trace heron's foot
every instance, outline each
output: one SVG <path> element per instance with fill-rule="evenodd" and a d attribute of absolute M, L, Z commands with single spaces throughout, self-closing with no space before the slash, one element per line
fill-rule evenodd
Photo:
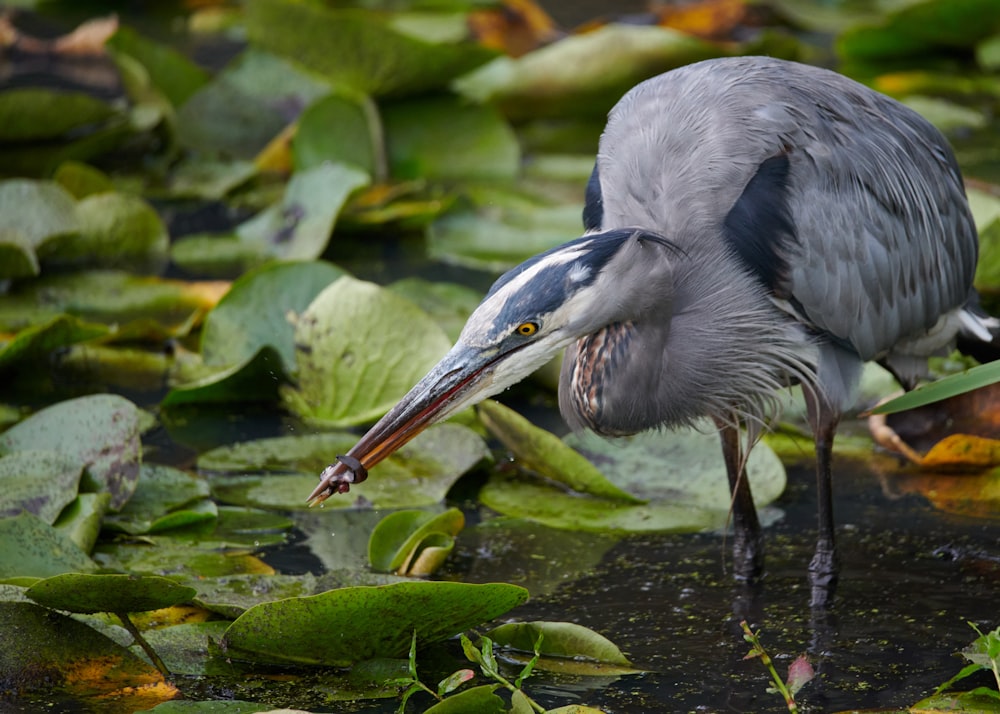
<path fill-rule="evenodd" d="M 834 545 L 831 540 L 821 539 L 817 544 L 816 550 L 809 567 L 811 594 L 810 606 L 814 608 L 825 609 L 832 605 L 839 576 L 839 562 Z"/>
<path fill-rule="evenodd" d="M 759 582 L 764 574 L 764 540 L 762 534 L 758 531 L 749 531 L 736 528 L 735 537 L 733 548 L 733 559 L 734 577 L 738 582 L 753 583 Z"/>

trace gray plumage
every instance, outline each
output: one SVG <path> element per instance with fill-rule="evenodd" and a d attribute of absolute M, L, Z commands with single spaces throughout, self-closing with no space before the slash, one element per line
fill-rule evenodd
<path fill-rule="evenodd" d="M 737 576 L 753 579 L 762 569 L 760 530 L 743 467 L 759 426 L 775 413 L 775 391 L 794 382 L 802 383 L 817 444 L 819 538 L 811 569 L 815 604 L 827 603 L 837 577 L 829 474 L 832 440 L 842 412 L 851 406 L 862 363 L 880 360 L 909 388 L 921 374 L 928 356 L 950 347 L 960 332 L 985 341 L 991 324 L 967 309 L 979 245 L 954 155 L 940 133 L 913 111 L 833 72 L 765 57 L 714 59 L 676 70 L 639 84 L 611 110 L 587 193 L 584 236 L 526 261 L 500 278 L 470 318 L 454 348 L 341 460 L 327 468 L 311 498 L 316 502 L 365 478 L 368 469 L 426 427 L 517 382 L 566 347 L 559 392 L 560 408 L 570 426 L 615 435 L 686 423 L 708 415 L 719 425 L 733 496 Z M 750 428 L 749 443 L 741 442 L 739 426 Z"/>

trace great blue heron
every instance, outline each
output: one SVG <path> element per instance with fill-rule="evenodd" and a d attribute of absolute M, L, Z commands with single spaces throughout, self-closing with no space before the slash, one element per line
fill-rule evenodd
<path fill-rule="evenodd" d="M 879 360 L 909 389 L 926 370 L 926 357 L 951 347 L 959 335 L 989 342 L 988 321 L 977 313 L 972 285 L 979 245 L 958 166 L 946 139 L 921 116 L 895 101 L 831 71 L 766 57 L 714 59 L 678 69 L 638 84 L 611 111 L 586 194 L 584 236 L 528 260 L 501 277 L 469 319 L 455 346 L 351 451 L 325 470 L 310 500 L 317 502 L 366 478 L 368 470 L 428 426 L 519 381 L 566 347 L 559 389 L 560 410 L 569 425 L 616 436 L 711 417 L 718 424 L 733 497 L 736 576 L 752 579 L 763 567 L 760 529 L 743 466 L 761 426 L 774 414 L 776 389 L 801 382 L 816 440 L 819 525 L 817 551 L 810 565 L 815 602 L 831 591 L 836 578 L 830 461 L 834 434 L 842 413 L 853 404 L 863 362 Z"/>

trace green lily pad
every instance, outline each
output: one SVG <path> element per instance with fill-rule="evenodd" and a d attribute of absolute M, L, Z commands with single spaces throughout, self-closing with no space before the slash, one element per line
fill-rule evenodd
<path fill-rule="evenodd" d="M 0 519 L 0 541 L 5 545 L 0 551 L 0 579 L 31 577 L 46 577 L 72 571 L 92 571 L 97 566 L 69 537 L 30 513 L 26 512 L 14 517 Z"/>
<path fill-rule="evenodd" d="M 210 491 L 208 483 L 181 470 L 161 464 L 143 464 L 140 468 L 138 483 L 132 497 L 120 512 L 107 518 L 105 524 L 110 530 L 136 534 L 156 532 L 215 520 L 217 513 L 214 503 L 207 501 Z"/>
<path fill-rule="evenodd" d="M 464 714 L 475 711 L 479 714 L 504 714 L 507 710 L 505 703 L 495 692 L 499 685 L 482 685 L 468 689 L 447 697 L 442 701 L 425 710 L 424 714 Z"/>
<path fill-rule="evenodd" d="M 186 198 L 209 200 L 221 200 L 232 191 L 248 181 L 257 174 L 257 169 L 253 162 L 245 160 L 218 160 L 199 155 L 186 157 L 172 167 L 167 189 L 168 195 L 175 199 Z"/>
<path fill-rule="evenodd" d="M 502 57 L 454 81 L 457 92 L 477 102 L 497 104 L 507 116 L 514 118 L 603 116 L 627 90 L 642 80 L 680 66 L 719 55 L 719 48 L 685 33 L 664 27 L 623 24 L 609 24 L 592 31 L 571 36 L 516 58 Z"/>
<path fill-rule="evenodd" d="M 206 676 L 220 676 L 240 674 L 239 669 L 233 665 L 213 656 L 213 648 L 210 643 L 220 640 L 230 623 L 222 620 L 205 622 L 184 623 L 167 627 L 152 628 L 143 632 L 143 637 L 162 660 L 168 671 L 175 675 Z M 141 649 L 135 646 L 131 649 L 136 655 L 141 655 Z"/>
<path fill-rule="evenodd" d="M 0 255 L 5 258 L 0 264 L 0 278 L 24 277 L 39 274 L 39 268 L 36 250 L 44 242 L 54 237 L 73 235 L 80 227 L 73 196 L 58 184 L 51 181 L 34 181 L 26 179 L 12 179 L 0 182 Z"/>
<path fill-rule="evenodd" d="M 131 497 L 138 479 L 140 456 L 139 412 L 135 405 L 122 397 L 114 395 L 93 395 L 61 402 L 42 410 L 0 435 L 0 454 L 29 450 L 50 450 L 81 461 L 86 465 L 85 489 L 111 493 L 111 508 L 118 511 Z"/>
<path fill-rule="evenodd" d="M 452 212 L 435 221 L 427 232 L 427 249 L 429 257 L 442 262 L 477 269 L 497 272 L 511 268 L 526 259 L 579 235 L 582 229 L 581 221 L 582 205 L 560 205 L 552 206 L 514 201 L 491 206 L 487 203 L 479 203 L 480 208 Z"/>
<path fill-rule="evenodd" d="M 164 95 L 174 107 L 179 106 L 210 80 L 207 72 L 167 45 L 148 39 L 128 27 L 119 27 L 113 36 L 108 39 L 106 46 L 115 53 L 125 53 L 140 63 L 147 71 L 151 81 Z"/>
<path fill-rule="evenodd" d="M 904 3 L 894 12 L 889 13 L 879 24 L 857 26 L 840 33 L 836 43 L 838 54 L 848 60 L 873 60 L 897 57 L 927 55 L 936 51 L 965 50 L 1000 30 L 1000 7 L 990 0 L 926 0 L 922 2 Z"/>
<path fill-rule="evenodd" d="M 388 411 L 450 348 L 450 340 L 432 319 L 413 304 L 381 287 L 345 276 L 326 288 L 297 320 L 295 339 L 297 355 L 297 385 L 281 389 L 286 408 L 311 421 L 331 426 L 348 426 L 372 421 Z"/>
<path fill-rule="evenodd" d="M 50 451 L 22 450 L 0 456 L 0 517 L 13 516 L 24 510 L 34 514 L 51 525 L 66 506 L 76 498 L 78 485 L 85 464 L 75 457 Z"/>
<path fill-rule="evenodd" d="M 60 164 L 53 177 L 55 181 L 68 191 L 78 200 L 94 194 L 113 191 L 114 187 L 110 179 L 105 173 L 94 167 L 78 161 L 71 160 Z"/>
<path fill-rule="evenodd" d="M 369 183 L 368 174 L 344 164 L 325 163 L 313 168 L 295 173 L 289 182 L 281 202 L 263 211 L 253 218 L 237 227 L 236 232 L 241 241 L 256 248 L 261 258 L 274 257 L 286 260 L 311 260 L 319 257 L 325 249 L 338 215 L 351 193 Z"/>
<path fill-rule="evenodd" d="M 574 623 L 564 622 L 535 621 L 519 623 L 506 623 L 486 633 L 496 644 L 529 653 L 534 652 L 540 635 L 542 639 L 538 651 L 541 656 L 576 659 L 582 659 L 626 667 L 630 667 L 631 663 L 611 641 L 590 629 Z"/>
<path fill-rule="evenodd" d="M 79 130 L 99 124 L 116 113 L 109 104 L 86 93 L 62 91 L 38 87 L 9 88 L 0 93 L 0 141 L 17 142 L 61 137 L 73 130 Z"/>
<path fill-rule="evenodd" d="M 662 433 L 652 432 L 610 441 L 589 433 L 570 435 L 565 441 L 597 465 L 608 479 L 627 491 L 646 500 L 647 504 L 637 505 L 611 502 L 604 499 L 582 498 L 536 480 L 513 480 L 494 475 L 480 492 L 480 500 L 487 506 L 507 515 L 528 518 L 553 527 L 575 530 L 625 532 L 680 532 L 719 528 L 728 522 L 730 510 L 730 493 L 718 437 L 708 424 L 704 430 L 689 429 Z M 758 443 L 750 454 L 747 469 L 756 505 L 761 507 L 777 498 L 785 487 L 785 470 L 779 459 L 766 444 Z"/>
<path fill-rule="evenodd" d="M 67 573 L 40 580 L 26 591 L 26 595 L 37 603 L 49 608 L 79 613 L 111 612 L 116 613 L 143 612 L 172 606 L 191 600 L 196 593 L 195 589 L 177 584 L 172 580 L 160 576 L 144 575 Z"/>
<path fill-rule="evenodd" d="M 137 196 L 113 192 L 91 194 L 76 204 L 76 212 L 79 222 L 79 233 L 49 237 L 38 247 L 38 254 L 43 264 L 59 267 L 92 266 L 110 268 L 126 268 L 148 273 L 159 272 L 166 263 L 169 239 L 166 229 L 157 212 L 143 199 Z"/>
<path fill-rule="evenodd" d="M 424 178 L 442 180 L 472 179 L 487 180 L 511 180 L 518 175 L 520 168 L 520 150 L 517 138 L 506 120 L 492 107 L 472 105 L 454 96 L 443 96 L 394 102 L 383 107 L 383 118 L 390 169 L 394 177 L 404 179 Z"/>
<path fill-rule="evenodd" d="M 249 272 L 239 278 L 211 312 L 206 316 L 201 335 L 201 351 L 205 363 L 211 365 L 233 365 L 244 361 L 258 352 L 263 345 L 270 345 L 280 354 L 285 370 L 291 370 L 295 364 L 294 341 L 294 327 L 288 315 L 302 313 L 322 290 L 345 273 L 340 268 L 322 261 L 271 263 Z"/>
<path fill-rule="evenodd" d="M 261 604 L 245 612 L 227 630 L 223 643 L 230 655 L 264 661 L 343 666 L 374 658 L 397 658 L 407 655 L 414 631 L 418 643 L 423 646 L 442 641 L 503 614 L 527 600 L 528 592 L 518 586 L 498 583 L 479 585 L 454 582 L 421 582 L 417 581 L 379 587 L 344 588 L 309 597 L 288 599 Z"/>
<path fill-rule="evenodd" d="M 283 58 L 252 48 L 240 55 L 209 82 L 192 95 L 177 110 L 177 135 L 182 145 L 210 156 L 251 160 L 309 104 L 330 92 L 331 86 L 321 78 L 305 71 Z"/>
<path fill-rule="evenodd" d="M 625 503 L 642 504 L 644 500 L 618 487 L 604 476 L 601 471 L 583 456 L 552 433 L 534 426 L 527 419 L 496 401 L 488 400 L 478 406 L 480 415 L 486 426 L 517 458 L 520 466 L 552 480 L 564 484 L 575 491 L 597 497 Z"/>
<path fill-rule="evenodd" d="M 12 339 L 0 346 L 0 371 L 17 367 L 33 369 L 45 364 L 46 358 L 53 352 L 71 345 L 107 335 L 111 331 L 105 325 L 87 322 L 68 315 L 61 315 L 46 320 L 42 323 L 24 328 Z"/>
<path fill-rule="evenodd" d="M 187 381 L 173 388 L 161 402 L 161 407 L 168 409 L 189 404 L 273 402 L 278 400 L 279 386 L 285 378 L 281 356 L 268 344 L 243 361 L 220 369 L 216 368 L 192 381 Z"/>
<path fill-rule="evenodd" d="M 251 0 L 245 7 L 247 34 L 251 43 L 287 57 L 329 80 L 334 86 L 345 87 L 372 96 L 414 94 L 445 86 L 448 81 L 494 57 L 496 53 L 477 44 L 430 41 L 399 30 L 390 23 L 385 14 L 354 8 L 336 9 L 309 3 L 289 3 L 278 0 Z"/>
<path fill-rule="evenodd" d="M 291 146 L 294 165 L 297 171 L 313 168 L 325 162 L 341 163 L 357 167 L 369 175 L 385 177 L 385 150 L 383 146 L 381 120 L 371 99 L 350 97 L 343 94 L 332 94 L 313 103 L 302 113 Z"/>
<path fill-rule="evenodd" d="M 434 572 L 451 550 L 454 543 L 454 538 L 465 525 L 464 515 L 459 509 L 451 508 L 443 513 L 437 514 L 416 510 L 406 510 L 393 513 L 382 519 L 371 533 L 368 544 L 368 555 L 371 566 L 374 570 L 385 572 L 396 572 L 401 575 L 428 575 Z"/>
<path fill-rule="evenodd" d="M 318 473 L 339 453 L 345 453 L 358 440 L 356 435 L 342 432 L 295 437 L 282 437 L 247 442 L 210 451 L 199 458 L 198 466 L 200 470 L 228 472 L 293 471 L 295 475 L 228 475 L 212 479 L 212 489 L 216 497 L 225 502 L 262 508 L 306 509 L 305 498 L 318 482 Z M 407 508 L 440 503 L 457 478 L 490 455 L 483 440 L 469 428 L 454 424 L 442 424 L 431 427 L 380 464 L 367 481 L 352 487 L 353 498 L 328 499 L 323 505 L 328 508 L 348 508 L 357 504 L 370 508 Z"/>
<path fill-rule="evenodd" d="M 235 234 L 198 233 L 181 237 L 171 245 L 171 261 L 185 272 L 194 275 L 218 278 L 234 278 L 239 276 L 250 266 L 260 265 L 261 259 L 259 247 L 241 241 Z"/>
<path fill-rule="evenodd" d="M 111 497 L 109 493 L 87 493 L 78 495 L 62 512 L 54 524 L 55 529 L 65 535 L 85 553 L 91 552 L 96 543 L 103 524 L 103 519 L 109 508 Z"/>
<path fill-rule="evenodd" d="M 455 283 L 431 282 L 418 277 L 410 277 L 388 284 L 388 289 L 412 302 L 429 314 L 442 328 L 452 342 L 456 341 L 468 318 L 482 300 L 483 292 Z"/>
<path fill-rule="evenodd" d="M 209 578 L 202 577 L 192 578 L 189 583 L 198 591 L 193 599 L 193 603 L 228 618 L 234 619 L 253 606 L 263 603 L 293 597 L 302 597 L 311 595 L 316 592 L 316 577 L 310 574 L 300 575 L 262 574 L 235 574 L 228 576 Z"/>
<path fill-rule="evenodd" d="M 160 704 L 146 711 L 150 714 L 255 714 L 259 712 L 269 712 L 282 711 L 286 714 L 296 710 L 275 710 L 273 705 L 262 703 L 243 701 L 227 700 L 194 701 L 188 700 L 172 700 Z"/>

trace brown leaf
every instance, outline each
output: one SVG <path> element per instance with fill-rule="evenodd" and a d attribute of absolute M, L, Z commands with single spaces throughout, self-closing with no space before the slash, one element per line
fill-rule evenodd
<path fill-rule="evenodd" d="M 921 468 L 936 470 L 978 470 L 1000 465 L 1000 441 L 967 434 L 953 434 L 946 437 L 932 447 L 930 451 L 922 458 Z"/>
<path fill-rule="evenodd" d="M 666 5 L 658 11 L 659 25 L 672 28 L 703 39 L 724 39 L 730 36 L 733 30 L 743 22 L 746 12 L 745 0 L 701 0 L 703 1 L 681 5 Z"/>
<path fill-rule="evenodd" d="M 532 0 L 504 0 L 499 8 L 477 11 L 469 14 L 468 23 L 473 36 L 485 47 L 499 50 L 513 57 L 518 57 L 558 38 L 559 33 L 552 18 Z"/>
<path fill-rule="evenodd" d="M 113 14 L 104 17 L 94 18 L 83 23 L 70 33 L 51 40 L 33 37 L 17 30 L 6 17 L 0 18 L 0 46 L 14 47 L 20 51 L 32 54 L 47 54 L 77 57 L 103 56 L 105 52 L 105 42 L 117 31 L 119 23 L 117 15 Z"/>

